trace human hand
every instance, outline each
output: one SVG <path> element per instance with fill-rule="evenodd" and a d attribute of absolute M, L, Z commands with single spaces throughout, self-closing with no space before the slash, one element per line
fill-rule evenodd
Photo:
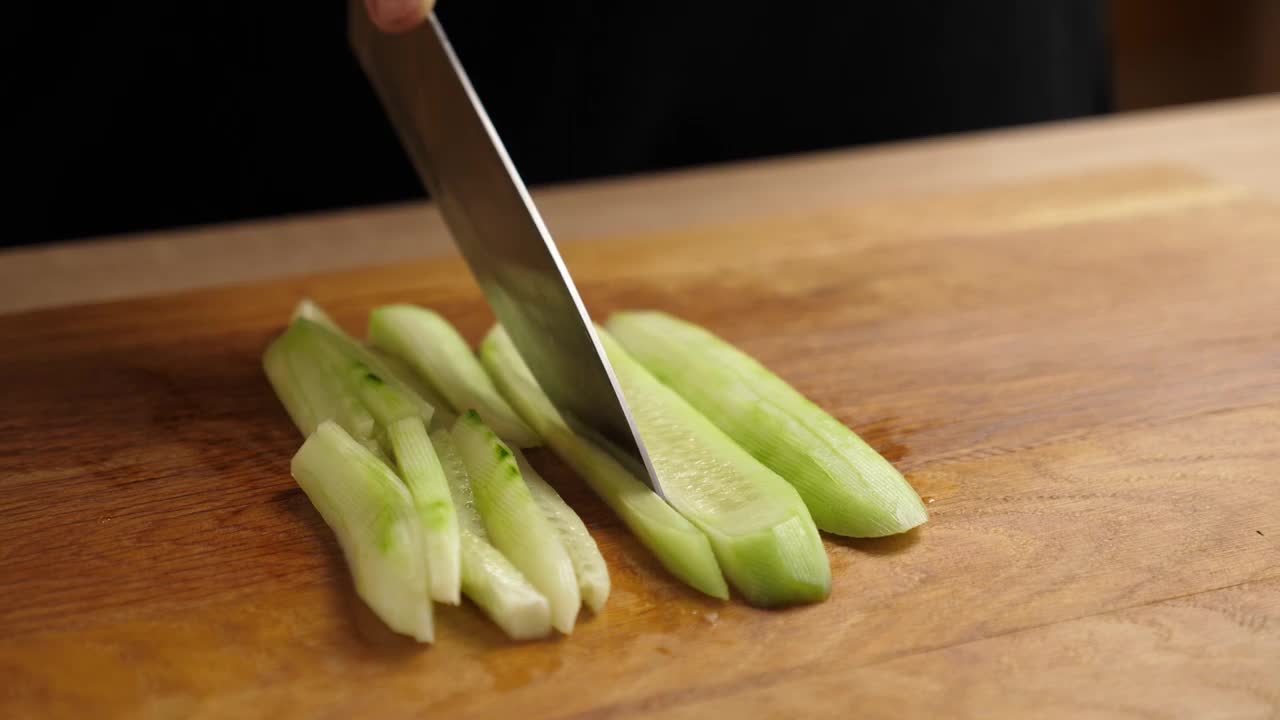
<path fill-rule="evenodd" d="M 435 4 L 435 0 L 365 0 L 366 9 L 374 25 L 385 32 L 398 33 L 413 29 L 426 19 Z"/>

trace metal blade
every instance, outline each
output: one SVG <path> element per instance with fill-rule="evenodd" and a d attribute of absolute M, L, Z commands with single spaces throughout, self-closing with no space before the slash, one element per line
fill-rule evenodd
<path fill-rule="evenodd" d="M 581 432 L 597 433 L 624 453 L 632 470 L 662 495 L 656 475 L 580 297 L 547 230 L 434 14 L 419 28 L 400 35 L 385 34 L 373 26 L 360 0 L 349 2 L 350 42 L 377 92 L 427 190 L 438 204 L 455 240 L 494 311 L 549 398 Z"/>

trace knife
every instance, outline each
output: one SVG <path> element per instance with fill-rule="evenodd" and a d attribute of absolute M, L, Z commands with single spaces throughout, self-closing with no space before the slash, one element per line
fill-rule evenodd
<path fill-rule="evenodd" d="M 552 239 L 434 13 L 420 27 L 403 34 L 386 34 L 374 27 L 360 0 L 349 0 L 349 38 L 358 59 L 380 99 L 423 184 L 438 205 L 454 239 L 493 310 L 546 394 L 577 431 L 602 440 L 660 496 L 664 493 L 584 305 Z"/>

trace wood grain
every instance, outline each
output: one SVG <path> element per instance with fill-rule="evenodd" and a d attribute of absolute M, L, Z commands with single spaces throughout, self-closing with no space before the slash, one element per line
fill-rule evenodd
<path fill-rule="evenodd" d="M 596 241 L 717 224 L 947 192 L 966 192 L 1003 183 L 1040 181 L 1067 174 L 1110 172 L 1141 165 L 1177 165 L 1275 198 L 1280 189 L 1280 95 L 1241 100 L 779 158 L 655 174 L 535 188 L 538 205 L 559 241 Z M 99 301 L 438 257 L 456 253 L 437 212 L 430 204 L 417 203 L 383 208 L 372 208 L 0 251 L 0 313 Z"/>
<path fill-rule="evenodd" d="M 313 296 L 353 329 L 375 303 L 403 299 L 437 307 L 476 341 L 492 319 L 458 260 L 282 280 L 237 288 L 0 317 L 0 399 L 0 716 L 7 717 L 780 717 L 1273 717 L 1280 712 L 1280 254 L 1280 208 L 1198 176 L 1162 168 L 1134 170 L 571 247 L 567 258 L 594 313 L 629 307 L 661 307 L 711 327 L 763 361 L 858 431 L 900 467 L 929 504 L 933 520 L 919 533 L 872 542 L 828 538 L 835 588 L 828 603 L 776 613 L 705 599 L 676 584 L 553 457 L 532 458 L 583 515 L 612 568 L 615 592 L 600 617 L 584 617 L 571 639 L 511 645 L 469 606 L 440 612 L 437 645 L 424 650 L 388 633 L 353 596 L 334 541 L 287 474 L 298 439 L 257 366 L 259 354 L 299 296 Z"/>

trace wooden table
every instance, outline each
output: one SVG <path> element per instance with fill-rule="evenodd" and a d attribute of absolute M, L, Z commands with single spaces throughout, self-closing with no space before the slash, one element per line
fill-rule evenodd
<path fill-rule="evenodd" d="M 565 253 L 592 311 L 661 306 L 714 328 L 796 384 L 893 460 L 930 504 L 931 523 L 904 537 L 865 542 L 828 538 L 834 595 L 823 604 L 774 613 L 706 599 L 677 585 L 553 456 L 533 457 L 585 519 L 611 566 L 615 590 L 605 611 L 562 640 L 511 645 L 469 606 L 439 612 L 437 645 L 425 650 L 388 634 L 354 597 L 331 537 L 286 473 L 298 439 L 262 377 L 257 357 L 299 296 L 315 296 L 354 330 L 373 304 L 403 299 L 438 307 L 474 341 L 492 319 L 457 258 L 428 259 L 415 229 L 432 211 L 408 206 L 0 255 L 0 338 L 0 708 L 0 717 L 849 717 L 1273 718 L 1280 714 L 1280 211 L 1280 99 L 1264 100 L 549 190 L 542 197 L 563 237 L 614 236 L 611 242 L 566 242 Z M 396 266 L 350 269 L 373 260 Z"/>

